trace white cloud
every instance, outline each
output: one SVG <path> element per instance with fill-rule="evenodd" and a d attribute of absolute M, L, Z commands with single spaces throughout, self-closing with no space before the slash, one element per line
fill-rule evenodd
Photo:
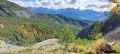
<path fill-rule="evenodd" d="M 105 8 L 101 8 L 102 5 L 107 4 L 105 5 L 110 5 L 114 6 L 117 4 L 111 4 L 107 2 L 100 2 L 97 0 L 91 0 L 93 1 L 89 0 L 40 0 L 42 1 L 37 0 L 32 2 L 32 1 L 25 2 L 20 0 L 7 0 L 13 2 L 14 2 L 20 5 L 20 6 L 27 7 L 41 7 L 45 8 L 54 9 L 56 10 L 59 9 L 72 8 L 81 10 L 90 9 L 96 11 L 109 11 L 110 9 Z"/>

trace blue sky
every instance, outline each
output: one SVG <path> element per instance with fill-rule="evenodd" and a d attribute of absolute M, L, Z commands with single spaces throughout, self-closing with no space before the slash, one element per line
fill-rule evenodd
<path fill-rule="evenodd" d="M 103 1 L 105 2 L 101 2 L 97 0 L 7 0 L 13 2 L 23 7 L 35 7 L 39 8 L 40 7 L 51 9 L 57 10 L 60 9 L 72 8 L 75 9 L 84 10 L 88 9 L 101 12 L 104 11 L 109 11 L 110 9 L 105 8 L 101 8 L 102 5 L 107 4 L 105 5 L 110 5 L 114 6 L 117 4 L 113 4 L 106 2 L 105 1 L 105 0 Z"/>

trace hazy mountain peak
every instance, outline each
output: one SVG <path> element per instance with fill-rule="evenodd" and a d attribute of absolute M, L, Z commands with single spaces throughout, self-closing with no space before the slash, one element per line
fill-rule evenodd
<path fill-rule="evenodd" d="M 35 12 L 38 13 L 52 14 L 60 14 L 70 17 L 78 18 L 83 19 L 90 20 L 94 20 L 101 19 L 99 20 L 104 20 L 109 16 L 105 16 L 104 13 L 105 12 L 99 12 L 87 9 L 85 10 L 81 10 L 81 11 L 78 9 L 68 8 L 64 9 L 52 10 L 54 9 L 42 8 L 43 7 L 38 8 L 28 7 L 29 10 L 30 8 L 30 10 Z M 109 14 L 109 13 L 108 12 L 108 14 Z"/>

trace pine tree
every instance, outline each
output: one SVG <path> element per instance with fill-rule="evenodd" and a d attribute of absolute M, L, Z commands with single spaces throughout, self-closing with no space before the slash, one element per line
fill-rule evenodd
<path fill-rule="evenodd" d="M 95 25 L 93 29 L 91 30 L 90 35 L 88 35 L 90 40 L 94 40 L 96 35 L 99 33 L 100 33 L 100 24 L 101 24 L 99 20 L 97 20 L 96 22 L 95 20 Z"/>
<path fill-rule="evenodd" d="M 74 32 L 68 27 L 70 26 L 66 26 L 64 30 L 63 28 L 63 32 L 61 33 L 60 40 L 62 42 L 73 42 L 76 37 L 74 34 Z"/>

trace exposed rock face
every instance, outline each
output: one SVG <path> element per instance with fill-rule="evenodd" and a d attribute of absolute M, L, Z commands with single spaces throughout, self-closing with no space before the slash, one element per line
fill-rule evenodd
<path fill-rule="evenodd" d="M 3 47 L 1 48 L 0 48 L 2 52 L 7 51 L 13 51 L 17 50 L 24 49 L 24 47 L 17 46 L 6 43 L 5 42 L 0 40 L 0 47 Z"/>
<path fill-rule="evenodd" d="M 106 22 L 102 24 L 101 29 L 102 32 L 104 36 L 110 32 L 111 32 L 118 28 L 119 26 L 120 28 L 120 16 L 114 16 L 116 15 L 112 16 L 108 19 L 105 21 Z"/>
<path fill-rule="evenodd" d="M 103 33 L 103 37 L 104 36 L 108 39 L 109 39 L 120 40 L 120 16 L 115 15 L 113 16 L 112 16 L 108 19 L 103 22 L 101 22 L 101 32 Z M 90 34 L 90 32 L 94 26 L 94 24 L 84 29 L 83 30 L 78 32 L 77 37 L 84 38 L 88 38 L 88 34 Z M 118 28 L 118 29 L 117 30 L 117 28 Z M 117 38 L 118 39 L 116 39 L 116 38 Z"/>
<path fill-rule="evenodd" d="M 115 40 L 120 40 L 120 16 L 115 16 L 115 15 L 111 17 L 109 18 L 111 19 L 106 20 L 104 24 L 101 26 L 101 30 L 103 34 L 105 37 L 105 39 L 110 41 Z"/>
<path fill-rule="evenodd" d="M 118 28 L 117 29 L 113 31 L 108 33 L 109 34 L 106 34 L 104 38 L 110 41 L 115 40 L 120 40 L 120 27 Z"/>
<path fill-rule="evenodd" d="M 77 33 L 77 37 L 79 37 L 83 39 L 86 38 L 88 39 L 88 37 L 89 39 L 88 34 L 90 34 L 90 31 L 94 28 L 94 24 L 90 26 L 88 26 L 88 27 L 83 29 Z"/>
<path fill-rule="evenodd" d="M 50 43 L 55 42 L 59 42 L 59 40 L 55 38 L 51 39 L 45 40 L 44 41 L 34 44 L 33 47 L 36 46 L 43 46 L 50 45 Z"/>
<path fill-rule="evenodd" d="M 31 12 L 30 13 L 26 11 L 22 10 L 20 11 L 18 11 L 14 12 L 18 15 L 17 16 L 21 18 L 21 17 L 25 17 L 28 18 L 33 14 L 35 13 Z"/>
<path fill-rule="evenodd" d="M 9 11 L 8 10 L 3 8 L 3 7 L 0 6 L 0 11 L 2 11 L 6 14 L 10 16 Z"/>
<path fill-rule="evenodd" d="M 13 11 L 19 18 L 24 17 L 29 18 L 32 14 L 36 14 L 34 12 L 27 10 L 19 10 L 17 11 Z M 1 6 L 0 7 L 0 11 L 1 11 L 8 15 L 8 16 L 12 16 L 10 14 L 10 10 L 6 9 Z M 2 16 L 2 14 L 0 14 L 1 18 Z"/>

